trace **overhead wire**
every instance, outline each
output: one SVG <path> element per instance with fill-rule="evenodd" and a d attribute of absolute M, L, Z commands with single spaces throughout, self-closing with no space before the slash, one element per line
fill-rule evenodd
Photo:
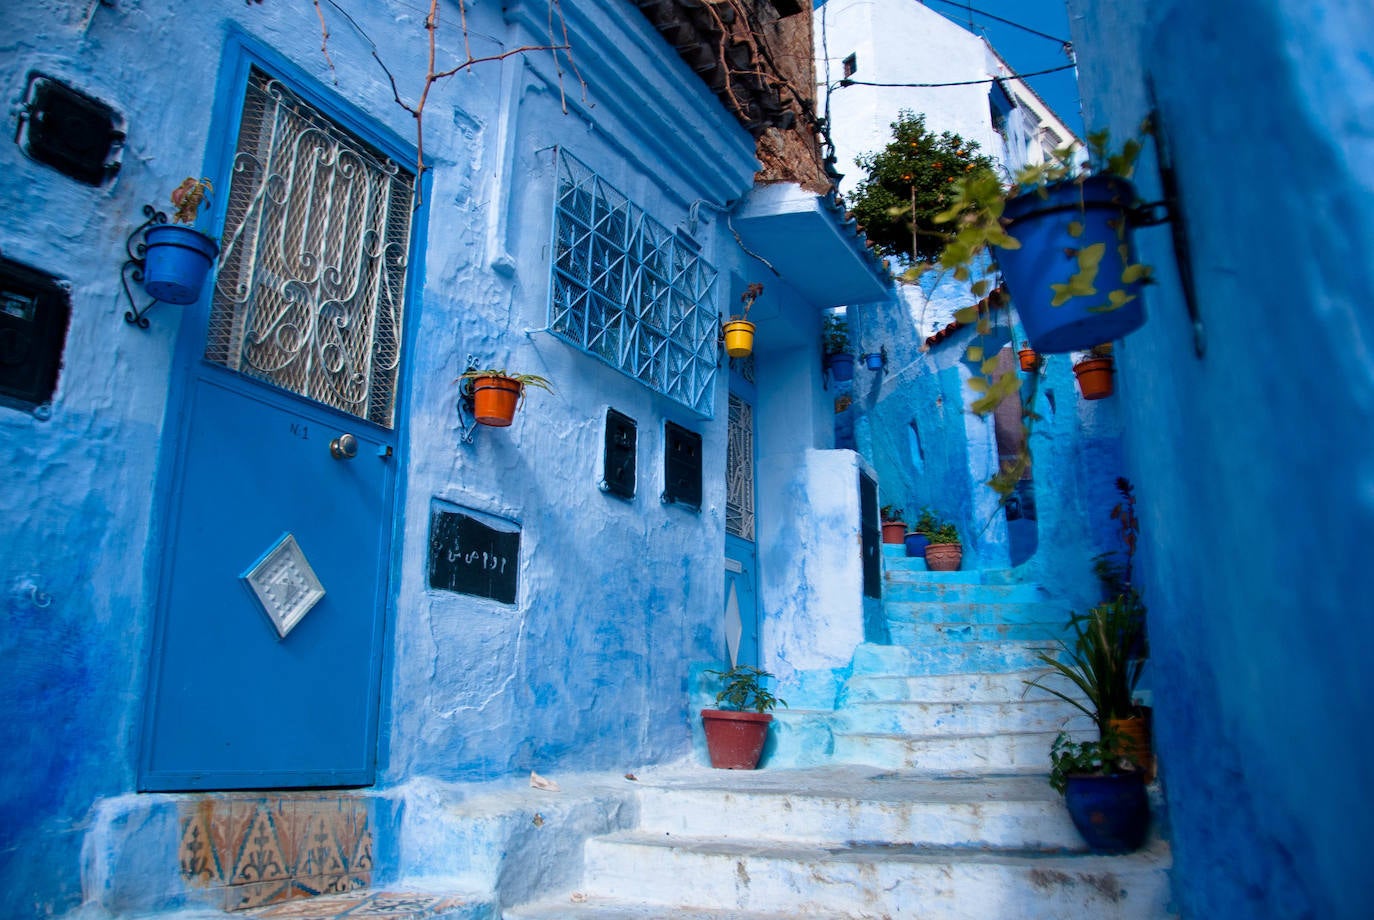
<path fill-rule="evenodd" d="M 962 86 L 993 83 L 1005 80 L 1018 80 L 1062 71 L 1073 68 L 1075 64 L 1066 64 L 1044 70 L 1021 73 L 1013 73 L 992 77 L 972 80 L 932 83 L 894 83 L 863 81 L 846 78 L 826 88 L 852 86 L 890 87 L 901 88 L 932 88 Z"/>
<path fill-rule="evenodd" d="M 1008 19 L 974 8 L 969 4 L 952 0 L 934 0 L 937 2 L 956 7 L 969 13 L 978 15 L 1010 26 L 1057 43 L 1063 46 L 1072 46 L 1070 41 L 1045 33 Z M 919 0 L 924 6 L 927 0 Z"/>

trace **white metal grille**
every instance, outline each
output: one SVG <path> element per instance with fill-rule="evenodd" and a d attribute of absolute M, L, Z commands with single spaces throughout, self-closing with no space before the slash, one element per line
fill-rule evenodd
<path fill-rule="evenodd" d="M 401 342 L 404 290 L 413 196 L 413 178 L 400 167 L 339 128 L 275 80 L 254 69 L 247 90 L 228 197 L 221 266 L 217 277 L 205 357 L 216 363 L 382 425 L 392 427 Z"/>
<path fill-rule="evenodd" d="M 727 533 L 749 541 L 755 540 L 754 485 L 754 452 L 752 406 L 734 393 L 730 393 L 727 456 L 727 484 L 726 527 Z"/>
<path fill-rule="evenodd" d="M 676 401 L 707 416 L 712 414 L 712 391 L 718 363 L 717 316 L 710 299 L 716 272 L 688 243 L 649 216 L 577 160 L 560 151 L 554 224 L 555 252 L 552 275 L 549 327 L 552 332 Z"/>

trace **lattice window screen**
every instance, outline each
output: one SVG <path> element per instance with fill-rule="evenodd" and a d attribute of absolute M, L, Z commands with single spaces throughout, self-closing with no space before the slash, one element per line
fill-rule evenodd
<path fill-rule="evenodd" d="M 554 222 L 554 256 L 550 297 L 549 330 L 657 391 L 708 417 L 713 411 L 712 397 L 718 359 L 718 317 L 711 300 L 716 272 L 687 241 L 652 218 L 580 162 L 560 150 Z"/>
<path fill-rule="evenodd" d="M 387 427 L 393 425 L 413 196 L 413 176 L 336 125 L 275 80 L 255 69 L 250 76 L 229 190 L 221 262 L 214 293 L 205 359 Z"/>
<path fill-rule="evenodd" d="M 755 539 L 754 490 L 754 454 L 752 405 L 732 392 L 729 396 L 729 423 L 728 428 L 726 529 L 729 534 L 751 541 Z"/>

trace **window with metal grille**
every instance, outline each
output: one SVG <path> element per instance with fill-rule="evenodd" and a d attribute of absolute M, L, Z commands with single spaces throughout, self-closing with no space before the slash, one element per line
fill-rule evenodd
<path fill-rule="evenodd" d="M 730 393 L 727 453 L 727 482 L 726 533 L 751 541 L 755 539 L 754 526 L 754 431 L 752 406 L 734 393 Z"/>
<path fill-rule="evenodd" d="M 699 256 L 694 241 L 663 226 L 574 158 L 560 151 L 554 221 L 554 251 L 548 324 L 551 332 L 692 410 L 709 417 L 713 410 L 713 386 L 716 374 L 718 318 L 711 299 L 716 270 Z"/>
<path fill-rule="evenodd" d="M 205 356 L 208 360 L 384 426 L 392 427 L 401 344 L 403 303 L 413 199 L 413 177 L 393 161 L 346 132 L 271 77 L 254 68 L 247 88 L 228 196 L 220 266 L 215 287 Z"/>

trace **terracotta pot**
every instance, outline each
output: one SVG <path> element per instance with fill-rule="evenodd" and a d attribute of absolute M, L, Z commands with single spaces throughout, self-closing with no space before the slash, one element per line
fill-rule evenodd
<path fill-rule="evenodd" d="M 773 719 L 772 714 L 766 713 L 706 709 L 701 712 L 708 750 L 712 766 L 721 769 L 756 769 L 766 740 L 769 724 Z"/>
<path fill-rule="evenodd" d="M 1108 719 L 1109 728 L 1117 734 L 1122 753 L 1134 760 L 1143 769 L 1146 783 L 1154 781 L 1157 771 L 1152 749 L 1151 717 L 1147 714 L 1126 719 Z"/>
<path fill-rule="evenodd" d="M 1073 367 L 1083 399 L 1091 400 L 1100 399 L 1113 394 L 1113 359 L 1109 357 L 1092 357 L 1079 362 Z"/>
<path fill-rule="evenodd" d="M 1021 371 L 1033 373 L 1039 369 L 1041 359 L 1039 354 L 1033 349 L 1028 348 L 1018 351 Z"/>
<path fill-rule="evenodd" d="M 959 569 L 962 561 L 962 546 L 958 543 L 930 543 L 925 547 L 924 554 L 928 570 L 934 571 L 955 571 Z"/>
<path fill-rule="evenodd" d="M 748 357 L 752 352 L 755 333 L 755 324 L 746 320 L 732 320 L 724 324 L 724 333 L 725 349 L 728 356 L 732 358 L 741 358 Z"/>
<path fill-rule="evenodd" d="M 900 521 L 884 521 L 882 524 L 882 541 L 886 544 L 904 544 L 906 530 L 904 522 Z"/>
<path fill-rule="evenodd" d="M 510 425 L 524 386 L 519 381 L 504 377 L 484 376 L 473 379 L 474 413 L 475 420 L 484 425 L 495 427 L 505 427 Z"/>

